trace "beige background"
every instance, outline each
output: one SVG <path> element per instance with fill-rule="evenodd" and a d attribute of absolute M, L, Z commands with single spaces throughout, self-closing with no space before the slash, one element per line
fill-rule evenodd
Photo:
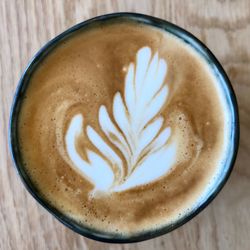
<path fill-rule="evenodd" d="M 0 249 L 6 250 L 11 249 L 112 249 L 204 249 L 250 249 L 250 132 L 250 4 L 250 0 L 204 0 L 190 1 L 172 0 L 168 1 L 138 0 L 93 0 L 73 1 L 49 0 L 45 1 L 41 0 L 0 0 L 0 135 Z M 24 188 L 13 167 L 7 145 L 7 132 L 10 106 L 17 83 L 21 73 L 31 56 L 47 41 L 71 26 L 89 18 L 97 15 L 119 11 L 131 11 L 149 14 L 171 21 L 189 30 L 206 44 L 214 53 L 223 65 L 231 80 L 237 96 L 239 104 L 241 123 L 241 134 L 240 147 L 234 171 L 225 187 L 208 208 L 191 221 L 182 227 L 167 235 L 141 243 L 126 245 L 115 245 L 100 243 L 82 237 L 72 232 L 57 221 L 39 205 L 28 193 Z"/>

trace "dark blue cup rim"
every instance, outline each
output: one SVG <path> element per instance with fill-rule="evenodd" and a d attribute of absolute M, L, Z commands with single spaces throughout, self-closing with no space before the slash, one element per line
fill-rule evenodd
<path fill-rule="evenodd" d="M 92 239 L 104 242 L 115 243 L 129 243 L 147 240 L 167 233 L 179 227 L 189 221 L 199 213 L 214 199 L 225 184 L 229 177 L 235 162 L 239 144 L 239 118 L 237 101 L 230 81 L 221 65 L 209 49 L 203 43 L 190 33 L 183 29 L 167 21 L 147 15 L 137 13 L 121 12 L 99 16 L 80 23 L 70 28 L 54 38 L 42 47 L 31 60 L 24 71 L 19 81 L 14 97 L 10 113 L 9 127 L 8 136 L 11 155 L 16 170 L 26 188 L 29 192 L 42 206 L 67 227 L 79 234 Z M 223 177 L 209 196 L 195 209 L 188 214 L 171 224 L 153 230 L 131 235 L 123 235 L 107 233 L 90 228 L 71 219 L 62 213 L 41 196 L 25 171 L 22 164 L 21 156 L 18 145 L 18 132 L 17 128 L 18 120 L 18 113 L 20 109 L 22 99 L 25 94 L 29 79 L 33 71 L 42 59 L 59 43 L 77 31 L 85 28 L 94 23 L 101 23 L 109 21 L 117 21 L 118 19 L 123 20 L 129 20 L 153 26 L 167 31 L 180 38 L 185 42 L 189 44 L 214 65 L 218 71 L 221 78 L 225 84 L 227 93 L 232 105 L 233 120 L 232 143 L 232 148 L 230 158 L 228 162 L 228 166 Z"/>

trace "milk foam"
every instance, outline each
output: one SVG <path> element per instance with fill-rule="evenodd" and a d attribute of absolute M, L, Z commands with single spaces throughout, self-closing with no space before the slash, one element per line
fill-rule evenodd
<path fill-rule="evenodd" d="M 41 195 L 57 209 L 71 219 L 101 232 L 115 234 L 120 233 L 126 236 L 160 228 L 169 224 L 195 210 L 218 186 L 227 172 L 232 155 L 232 136 L 234 128 L 230 99 L 220 73 L 214 65 L 207 62 L 197 50 L 174 35 L 148 25 L 121 21 L 92 28 L 71 37 L 48 54 L 41 65 L 33 73 L 22 103 L 18 123 L 18 133 L 25 170 Z M 153 93 L 152 89 L 158 86 L 149 84 L 146 92 L 146 77 L 154 57 L 157 67 L 161 65 L 162 78 L 161 93 L 163 97 L 157 97 L 164 103 L 157 114 L 155 106 L 149 111 L 144 103 Z M 163 147 L 156 152 L 152 149 L 161 143 L 157 138 L 162 138 Z M 126 95 L 132 87 L 133 95 Z M 133 133 L 139 129 L 138 138 Z M 155 90 L 154 99 L 160 91 Z M 141 97 L 141 107 L 138 103 Z"/>
<path fill-rule="evenodd" d="M 164 81 L 167 73 L 167 64 L 165 60 L 160 58 L 157 53 L 151 58 L 151 49 L 148 47 L 143 47 L 138 52 L 136 58 L 136 63 L 131 63 L 128 68 L 124 86 L 124 99 L 118 91 L 113 98 L 113 115 L 115 122 L 113 122 L 105 106 L 102 105 L 99 110 L 99 125 L 112 146 L 108 145 L 102 137 L 88 124 L 82 132 L 84 118 L 82 114 L 78 114 L 73 117 L 68 128 L 65 138 L 67 152 L 70 159 L 73 164 L 94 186 L 93 195 L 95 191 L 114 192 L 122 191 L 152 182 L 165 175 L 176 161 L 177 147 L 177 141 L 173 140 L 169 144 L 169 139 L 171 135 L 171 128 L 163 126 L 164 118 L 158 114 L 162 108 L 166 104 L 168 93 L 168 89 L 167 85 Z M 82 159 L 76 148 L 76 141 L 78 136 L 83 133 L 100 153 L 96 153 L 86 148 L 88 161 Z M 125 159 L 126 163 L 124 164 L 121 158 L 113 149 L 114 147 L 119 149 Z M 113 169 L 117 169 L 118 174 L 113 173 Z"/>
<path fill-rule="evenodd" d="M 227 99 L 226 95 L 229 95 L 228 90 L 225 89 L 217 83 L 219 81 L 224 82 L 220 73 L 216 67 L 212 69 L 207 65 L 203 62 L 205 68 L 210 75 L 213 80 L 215 89 L 216 89 L 220 102 L 223 108 L 223 114 L 222 114 L 224 122 L 223 132 L 224 130 L 223 137 L 223 142 L 221 146 L 223 150 L 223 154 L 221 154 L 219 158 L 218 156 L 216 170 L 211 177 L 209 182 L 203 192 L 190 209 L 197 207 L 205 201 L 209 195 L 215 191 L 218 187 L 218 183 L 224 178 L 228 171 L 228 161 L 231 161 L 230 157 L 228 157 L 232 155 L 231 149 L 233 144 L 229 141 L 231 140 L 230 135 L 234 129 L 235 124 L 234 123 L 234 117 L 232 117 L 233 111 L 229 109 L 233 107 L 227 103 Z M 196 53 L 193 51 L 194 55 Z M 206 121 L 203 122 L 206 123 Z"/>

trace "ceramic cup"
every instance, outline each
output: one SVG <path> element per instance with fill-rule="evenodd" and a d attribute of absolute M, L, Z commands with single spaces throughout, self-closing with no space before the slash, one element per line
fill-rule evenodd
<path fill-rule="evenodd" d="M 179 227 L 194 217 L 210 203 L 222 188 L 226 182 L 233 168 L 237 152 L 239 141 L 239 129 L 238 110 L 236 98 L 229 80 L 225 72 L 219 62 L 211 52 L 204 44 L 191 34 L 185 30 L 169 22 L 150 16 L 134 13 L 114 13 L 93 18 L 76 25 L 65 31 L 50 41 L 35 54 L 22 75 L 17 87 L 12 106 L 10 115 L 9 132 L 9 142 L 12 158 L 17 172 L 26 188 L 30 193 L 38 202 L 61 222 L 74 231 L 84 236 L 101 241 L 115 243 L 128 243 L 142 241 L 165 234 Z M 106 233 L 95 230 L 91 230 L 76 222 L 63 214 L 50 204 L 41 196 L 24 169 L 21 154 L 19 149 L 18 132 L 17 128 L 18 122 L 18 116 L 23 98 L 31 76 L 34 71 L 39 67 L 41 60 L 45 57 L 60 43 L 71 36 L 76 32 L 84 29 L 95 23 L 104 22 L 119 18 L 132 20 L 141 23 L 159 28 L 173 34 L 192 47 L 206 60 L 216 77 L 224 92 L 230 112 L 232 122 L 231 139 L 228 157 L 225 163 L 223 171 L 218 181 L 213 188 L 213 190 L 197 208 L 173 223 L 162 228 L 135 235 L 125 236 L 119 236 Z"/>

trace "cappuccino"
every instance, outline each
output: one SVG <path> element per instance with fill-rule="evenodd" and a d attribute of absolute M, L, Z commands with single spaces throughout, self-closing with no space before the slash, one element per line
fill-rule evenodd
<path fill-rule="evenodd" d="M 76 32 L 60 43 L 46 56 L 33 73 L 26 91 L 18 119 L 18 133 L 22 156 L 26 171 L 41 196 L 54 207 L 62 213 L 87 227 L 109 234 L 120 234 L 126 236 L 161 228 L 185 216 L 199 205 L 212 189 L 217 177 L 222 170 L 229 139 L 227 109 L 220 87 L 208 64 L 192 47 L 168 32 L 151 26 L 133 21 L 119 20 L 91 26 Z"/>

